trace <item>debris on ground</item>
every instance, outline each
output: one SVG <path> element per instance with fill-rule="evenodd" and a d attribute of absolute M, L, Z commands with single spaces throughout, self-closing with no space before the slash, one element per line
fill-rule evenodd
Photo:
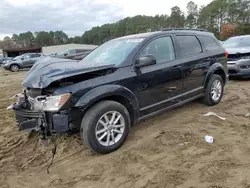
<path fill-rule="evenodd" d="M 207 117 L 208 116 L 214 116 L 222 120 L 226 120 L 226 118 L 220 116 L 213 112 L 209 112 L 203 115 L 203 116 Z"/>
<path fill-rule="evenodd" d="M 248 113 L 244 115 L 246 116 L 244 117 L 250 117 L 250 113 Z"/>
<path fill-rule="evenodd" d="M 204 138 L 207 143 L 212 144 L 214 142 L 214 138 L 211 136 L 205 136 L 205 138 Z"/>

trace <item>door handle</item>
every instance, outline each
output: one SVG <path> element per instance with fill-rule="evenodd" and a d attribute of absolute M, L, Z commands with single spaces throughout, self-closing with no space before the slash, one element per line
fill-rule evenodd
<path fill-rule="evenodd" d="M 176 65 L 178 66 L 174 66 L 170 69 L 173 70 L 180 69 L 182 67 L 180 66 Z"/>

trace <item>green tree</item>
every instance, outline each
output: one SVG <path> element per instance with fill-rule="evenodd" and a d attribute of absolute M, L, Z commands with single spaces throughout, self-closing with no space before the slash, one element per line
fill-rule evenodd
<path fill-rule="evenodd" d="M 80 44 L 81 42 L 81 37 L 80 36 L 77 36 L 73 37 L 73 39 L 71 43 Z"/>
<path fill-rule="evenodd" d="M 63 44 L 67 43 L 68 39 L 68 35 L 62 31 L 55 31 L 54 33 L 50 32 L 50 35 L 52 36 L 50 37 L 54 38 L 55 44 Z M 51 34 L 53 34 L 55 35 L 52 35 Z"/>
<path fill-rule="evenodd" d="M 9 46 L 28 47 L 35 45 L 39 46 L 72 43 L 101 44 L 111 39 L 127 35 L 158 30 L 162 28 L 173 27 L 203 28 L 215 34 L 219 38 L 226 38 L 231 35 L 225 31 L 225 25 L 234 25 L 236 28 L 234 35 L 243 34 L 249 34 L 250 32 L 249 28 L 250 18 L 250 0 L 213 0 L 211 3 L 198 9 L 198 6 L 192 1 L 188 2 L 187 7 L 187 14 L 186 18 L 182 11 L 178 6 L 172 7 L 170 16 L 166 15 L 147 16 L 139 15 L 132 17 L 127 17 L 114 23 L 110 23 L 94 27 L 88 31 L 86 31 L 80 36 L 71 37 L 69 38 L 67 34 L 62 31 L 51 31 L 47 32 L 43 31 L 33 33 L 29 32 L 22 33 L 18 35 L 14 34 L 9 42 Z M 224 28 L 222 33 L 222 27 Z"/>
<path fill-rule="evenodd" d="M 17 34 L 13 34 L 11 38 L 12 41 L 16 43 L 18 43 L 19 37 Z"/>
<path fill-rule="evenodd" d="M 181 10 L 178 6 L 174 6 L 176 7 L 172 7 L 171 10 L 171 14 L 169 18 L 170 27 L 179 28 L 180 28 L 184 27 L 185 19 L 184 13 Z"/>
<path fill-rule="evenodd" d="M 37 32 L 36 35 L 35 42 L 36 46 L 47 46 L 54 45 L 54 39 L 50 34 L 49 32 L 41 31 L 39 32 Z"/>
<path fill-rule="evenodd" d="M 193 28 L 197 27 L 198 13 L 198 8 L 197 4 L 196 4 L 192 1 L 190 1 L 187 5 L 187 16 L 185 22 L 185 26 L 189 28 Z"/>
<path fill-rule="evenodd" d="M 0 49 L 5 49 L 14 48 L 15 47 L 14 43 L 11 39 L 11 38 L 7 36 L 5 37 L 4 38 L 1 42 L 0 40 Z"/>

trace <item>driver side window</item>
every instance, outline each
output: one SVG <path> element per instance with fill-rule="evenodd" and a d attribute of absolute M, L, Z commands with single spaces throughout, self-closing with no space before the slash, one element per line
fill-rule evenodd
<path fill-rule="evenodd" d="M 149 55 L 153 55 L 156 59 L 156 63 L 158 64 L 165 63 L 171 61 L 175 59 L 175 54 L 173 44 L 171 37 L 160 37 L 162 38 L 158 38 L 150 42 L 144 49 L 141 53 L 140 56 Z"/>
<path fill-rule="evenodd" d="M 67 54 L 70 55 L 74 55 L 75 54 L 75 50 L 72 49 L 68 51 Z"/>
<path fill-rule="evenodd" d="M 26 55 L 25 54 L 24 59 L 29 59 L 30 57 L 30 55 Z"/>

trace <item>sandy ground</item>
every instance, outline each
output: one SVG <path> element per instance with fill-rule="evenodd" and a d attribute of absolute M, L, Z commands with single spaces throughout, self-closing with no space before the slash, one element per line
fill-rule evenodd
<path fill-rule="evenodd" d="M 158 187 L 199 188 L 208 187 L 212 188 L 237 187 L 250 188 L 250 130 L 249 117 L 245 117 L 246 113 L 250 112 L 250 81 L 233 81 L 227 86 L 223 100 L 220 104 L 214 107 L 207 107 L 197 102 L 193 102 L 182 107 L 168 112 L 138 125 L 133 128 L 127 142 L 122 148 L 115 152 L 107 155 L 99 155 L 91 153 L 82 142 L 79 135 L 70 137 L 61 136 L 57 139 L 58 147 L 54 162 L 50 170 L 50 174 L 47 174 L 46 169 L 51 159 L 51 152 L 52 144 L 48 141 L 47 146 L 43 146 L 38 136 L 29 137 L 27 133 L 19 132 L 16 126 L 13 112 L 6 111 L 6 107 L 12 102 L 9 98 L 14 94 L 21 91 L 21 82 L 26 72 L 12 73 L 0 70 L 0 187 L 7 188 L 43 187 L 76 188 L 114 188 L 124 187 L 133 188 Z M 216 112 L 220 116 L 226 117 L 225 122 L 215 117 L 205 117 L 201 115 L 210 111 Z M 216 141 L 210 145 L 204 141 L 204 135 L 213 135 Z"/>

